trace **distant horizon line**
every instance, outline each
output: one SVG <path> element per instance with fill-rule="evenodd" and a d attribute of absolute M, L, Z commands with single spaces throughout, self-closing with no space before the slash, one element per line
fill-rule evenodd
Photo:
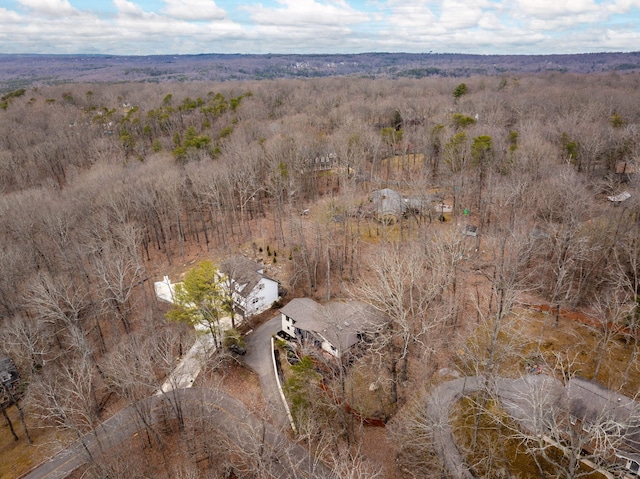
<path fill-rule="evenodd" d="M 340 53 L 280 53 L 276 52 L 264 53 L 224 53 L 220 52 L 186 53 L 138 54 L 96 53 L 33 53 L 29 52 L 17 53 L 8 53 L 0 52 L 0 56 L 28 56 L 32 57 L 43 56 L 68 57 L 75 56 L 98 57 L 162 57 L 171 56 L 175 57 L 204 56 L 212 55 L 221 56 L 255 56 L 259 57 L 276 56 L 313 56 L 317 57 L 375 55 L 452 55 L 486 57 L 550 57 L 567 56 L 590 55 L 611 55 L 622 54 L 627 55 L 640 54 L 640 50 L 632 51 L 615 51 L 567 53 L 495 53 L 488 54 L 478 53 L 446 52 L 411 52 L 379 51 Z"/>

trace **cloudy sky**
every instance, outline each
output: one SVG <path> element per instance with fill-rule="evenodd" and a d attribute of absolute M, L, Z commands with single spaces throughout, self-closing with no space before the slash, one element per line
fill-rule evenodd
<path fill-rule="evenodd" d="M 322 53 L 399 52 L 540 54 L 640 50 L 640 0 L 0 0 L 0 53 L 103 53 L 127 55 L 207 53 Z"/>

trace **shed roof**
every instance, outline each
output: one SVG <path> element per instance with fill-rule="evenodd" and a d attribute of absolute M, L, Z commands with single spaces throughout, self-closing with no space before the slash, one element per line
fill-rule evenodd
<path fill-rule="evenodd" d="M 569 380 L 566 387 L 571 414 L 582 421 L 592 423 L 606 419 L 616 420 L 620 422 L 628 422 L 632 417 L 640 412 L 639 405 L 632 399 L 618 392 L 606 388 L 594 382 L 584 379 L 575 377 Z"/>
<path fill-rule="evenodd" d="M 616 174 L 634 174 L 638 173 L 638 167 L 636 163 L 632 161 L 618 161 L 615 165 L 615 170 Z"/>
<path fill-rule="evenodd" d="M 608 200 L 612 202 L 622 202 L 630 198 L 631 194 L 627 191 L 625 191 L 617 195 L 611 196 L 607 196 Z"/>

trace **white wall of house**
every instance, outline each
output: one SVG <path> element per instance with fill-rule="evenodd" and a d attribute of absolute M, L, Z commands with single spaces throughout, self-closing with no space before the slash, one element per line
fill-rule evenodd
<path fill-rule="evenodd" d="M 283 313 L 281 313 L 281 329 L 292 337 L 296 337 L 294 323 L 292 319 L 288 317 Z"/>
<path fill-rule="evenodd" d="M 244 298 L 237 298 L 243 300 L 240 304 L 246 312 L 246 316 L 250 316 L 266 310 L 271 307 L 274 302 L 278 300 L 278 282 L 263 277 L 250 293 Z"/>
<path fill-rule="evenodd" d="M 337 358 L 341 357 L 336 347 L 333 346 L 330 342 L 323 338 L 322 344 L 321 346 L 322 350 Z"/>
<path fill-rule="evenodd" d="M 296 334 L 296 328 L 294 320 L 290 318 L 283 313 L 281 313 L 281 329 L 286 333 L 292 337 L 298 338 L 298 340 L 302 339 Z M 317 333 L 310 333 L 320 342 L 320 346 L 323 351 L 325 351 L 335 357 L 340 357 L 338 350 L 327 340 L 323 337 Z"/>

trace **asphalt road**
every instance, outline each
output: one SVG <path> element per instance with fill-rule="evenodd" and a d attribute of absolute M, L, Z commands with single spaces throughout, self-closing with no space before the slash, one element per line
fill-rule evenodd
<path fill-rule="evenodd" d="M 332 478 L 332 473 L 323 464 L 315 460 L 309 451 L 290 440 L 286 434 L 250 412 L 241 402 L 218 390 L 190 388 L 172 391 L 168 397 L 180 403 L 184 419 L 191 420 L 205 417 L 212 424 L 216 425 L 228 440 L 244 451 L 253 446 L 255 455 L 259 455 L 261 468 L 271 473 L 275 478 L 292 479 L 316 477 L 321 478 Z M 24 479 L 57 479 L 66 477 L 73 471 L 90 460 L 88 451 L 97 456 L 100 452 L 129 438 L 142 429 L 141 422 L 133 407 L 128 407 L 107 420 L 93 432 L 27 474 Z M 164 419 L 167 413 L 172 414 L 173 410 L 168 404 L 166 396 L 155 395 L 135 405 L 150 412 L 151 422 L 155 424 Z"/>

